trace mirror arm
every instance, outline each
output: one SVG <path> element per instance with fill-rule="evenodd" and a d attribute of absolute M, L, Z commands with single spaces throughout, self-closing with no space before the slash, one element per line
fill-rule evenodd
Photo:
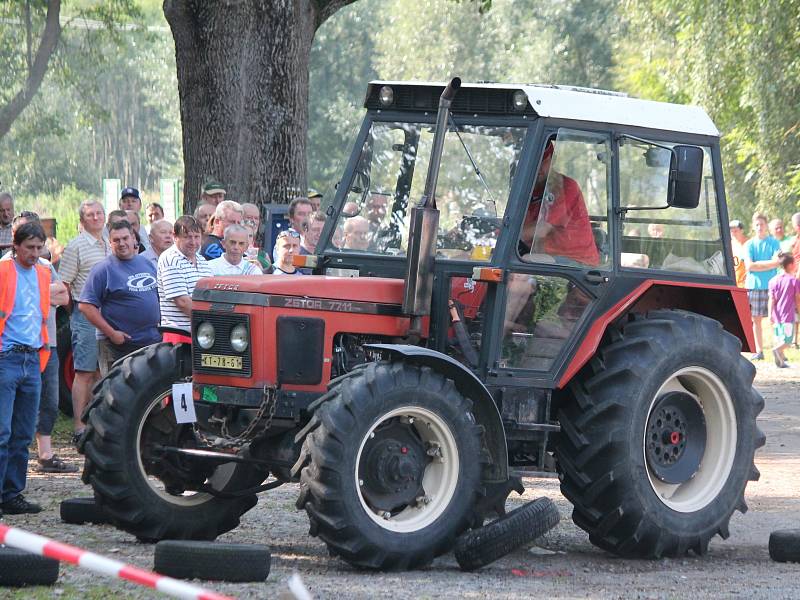
<path fill-rule="evenodd" d="M 647 207 L 642 207 L 636 206 L 632 207 L 624 206 L 617 207 L 614 209 L 617 216 L 622 216 L 623 220 L 628 211 L 651 210 L 661 210 L 671 208 L 670 204 L 665 206 Z"/>

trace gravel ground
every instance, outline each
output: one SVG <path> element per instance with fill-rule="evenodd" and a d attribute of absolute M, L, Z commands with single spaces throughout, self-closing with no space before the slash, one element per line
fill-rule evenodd
<path fill-rule="evenodd" d="M 206 583 L 207 588 L 241 598 L 288 597 L 286 579 L 297 571 L 315 598 L 485 598 L 549 597 L 554 598 L 693 598 L 725 597 L 762 598 L 800 598 L 800 564 L 783 564 L 770 561 L 766 544 L 771 530 L 800 527 L 800 369 L 781 370 L 765 362 L 759 364 L 756 385 L 765 397 L 766 407 L 758 421 L 767 435 L 767 445 L 757 453 L 756 463 L 761 472 L 761 481 L 749 484 L 746 495 L 749 513 L 733 515 L 729 540 L 714 539 L 706 557 L 654 561 L 622 560 L 595 548 L 570 520 L 571 506 L 561 497 L 556 479 L 527 479 L 525 497 L 512 496 L 509 508 L 542 495 L 552 498 L 561 511 L 562 522 L 531 548 L 519 550 L 476 573 L 460 573 L 452 554 L 441 557 L 425 570 L 387 574 L 362 573 L 329 556 L 323 543 L 309 536 L 306 515 L 294 509 L 297 485 L 288 485 L 261 495 L 258 506 L 243 516 L 241 527 L 221 537 L 219 541 L 267 543 L 273 554 L 272 571 L 267 582 L 256 584 Z M 38 515 L 6 517 L 6 523 L 146 568 L 153 568 L 153 546 L 137 543 L 133 537 L 108 526 L 62 524 L 58 515 L 59 502 L 68 497 L 91 496 L 91 489 L 82 485 L 78 475 L 49 476 L 30 472 L 28 497 L 43 504 L 46 510 Z M 154 592 L 62 564 L 60 580 L 53 588 L 0 589 L 0 598 L 155 598 Z M 64 444 L 56 451 L 77 465 L 82 458 Z"/>

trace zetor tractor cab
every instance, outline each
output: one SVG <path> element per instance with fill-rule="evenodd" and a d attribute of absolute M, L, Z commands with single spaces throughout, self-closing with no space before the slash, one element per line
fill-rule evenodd
<path fill-rule="evenodd" d="M 332 553 L 361 568 L 398 569 L 420 567 L 451 548 L 456 537 L 502 510 L 510 490 L 522 490 L 521 477 L 557 473 L 576 522 L 597 546 L 623 556 L 655 558 L 705 552 L 716 533 L 725 539 L 733 510 L 743 511 L 746 481 L 758 479 L 753 453 L 765 441 L 755 422 L 764 402 L 752 385 L 755 369 L 740 353 L 753 348 L 746 291 L 735 288 L 717 128 L 700 108 L 638 100 L 609 92 L 551 86 L 486 84 L 461 86 L 456 78 L 449 85 L 374 81 L 366 90 L 366 115 L 313 256 L 295 257 L 313 275 L 203 278 L 193 293 L 192 345 L 157 344 L 125 357 L 97 387 L 81 446 L 86 455 L 84 478 L 117 526 L 143 539 L 211 539 L 235 527 L 261 491 L 299 481 L 297 507 L 308 512 L 311 534 L 321 537 Z"/>

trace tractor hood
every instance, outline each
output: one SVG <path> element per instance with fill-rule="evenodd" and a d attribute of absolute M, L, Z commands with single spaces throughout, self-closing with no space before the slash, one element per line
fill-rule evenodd
<path fill-rule="evenodd" d="M 310 275 L 310 276 L 282 275 L 278 276 L 246 276 L 205 278 L 198 281 L 193 296 L 193 300 L 250 304 L 273 305 L 268 298 L 293 298 L 322 299 L 381 304 L 402 304 L 403 298 L 404 283 L 402 279 L 379 278 L 348 278 Z"/>

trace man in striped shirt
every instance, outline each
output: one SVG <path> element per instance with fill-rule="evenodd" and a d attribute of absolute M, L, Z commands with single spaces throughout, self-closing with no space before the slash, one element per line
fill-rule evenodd
<path fill-rule="evenodd" d="M 157 278 L 158 291 L 161 314 L 161 326 L 183 331 L 187 334 L 183 336 L 176 333 L 164 334 L 164 341 L 181 342 L 191 342 L 189 335 L 191 327 L 191 297 L 197 281 L 202 277 L 212 277 L 213 274 L 207 262 L 198 252 L 200 248 L 202 232 L 199 224 L 194 217 L 186 215 L 177 219 L 174 226 L 174 245 L 164 251 L 158 259 Z"/>
<path fill-rule="evenodd" d="M 83 230 L 80 234 L 69 242 L 64 251 L 59 266 L 59 273 L 63 281 L 68 285 L 72 297 L 75 302 L 80 298 L 85 283 L 93 266 L 106 258 L 110 253 L 110 249 L 103 236 L 105 217 L 103 205 L 95 200 L 88 200 L 81 203 L 79 210 L 80 220 Z M 99 377 L 96 330 L 78 309 L 73 309 L 70 321 L 75 375 L 72 392 L 74 431 L 73 442 L 77 441 L 84 428 L 81 416 L 91 396 L 91 389 Z"/>

